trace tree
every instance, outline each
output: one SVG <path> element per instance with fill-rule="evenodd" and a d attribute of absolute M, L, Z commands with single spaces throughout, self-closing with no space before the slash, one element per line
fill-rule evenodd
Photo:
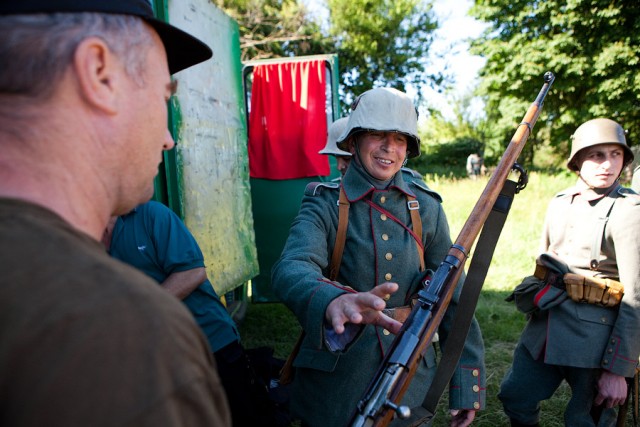
<path fill-rule="evenodd" d="M 416 159 L 411 159 L 407 165 L 423 173 L 430 173 L 459 176 L 466 176 L 465 166 L 468 155 L 474 153 L 478 153 L 487 160 L 486 164 L 493 163 L 495 153 L 485 150 L 484 139 L 484 131 L 486 124 L 484 118 L 474 118 L 472 104 L 472 93 L 468 93 L 454 97 L 452 105 L 454 105 L 453 117 L 449 118 L 445 117 L 438 111 L 431 111 L 428 117 L 420 123 L 419 132 L 422 155 Z"/>
<path fill-rule="evenodd" d="M 243 61 L 287 56 L 316 54 L 326 52 L 332 42 L 321 35 L 320 24 L 309 18 L 306 8 L 295 0 L 216 0 L 216 4 L 238 23 L 240 32 L 240 39 L 241 57 Z"/>
<path fill-rule="evenodd" d="M 330 15 L 330 34 L 333 38 L 339 57 L 345 100 L 349 103 L 355 94 L 359 94 L 376 86 L 389 86 L 405 91 L 409 84 L 418 90 L 425 84 L 436 86 L 443 83 L 445 79 L 441 74 L 428 75 L 426 71 L 427 57 L 433 38 L 433 34 L 438 25 L 433 13 L 431 0 L 328 0 Z"/>
<path fill-rule="evenodd" d="M 268 58 L 328 53 L 337 53 L 339 58 L 342 98 L 346 105 L 350 104 L 354 96 L 376 86 L 389 86 L 404 90 L 409 86 L 414 87 L 417 94 L 425 84 L 434 88 L 449 83 L 450 79 L 442 71 L 426 72 L 427 57 L 437 23 L 432 11 L 432 0 L 326 0 L 330 13 L 330 22 L 323 23 L 311 17 L 300 0 L 216 0 L 218 6 L 238 22 L 240 29 L 242 61 Z"/>
<path fill-rule="evenodd" d="M 513 134 L 516 127 L 541 86 L 544 72 L 550 70 L 556 75 L 556 80 L 548 96 L 528 150 L 532 161 L 535 146 L 549 144 L 558 156 L 566 159 L 569 151 L 570 136 L 579 124 L 594 117 L 610 117 L 632 131 L 631 140 L 640 128 L 640 75 L 637 70 L 640 63 L 640 3 L 636 0 L 550 0 L 546 1 L 508 0 L 476 0 L 469 14 L 491 25 L 480 38 L 472 42 L 472 53 L 486 57 L 487 61 L 480 73 L 481 83 L 478 91 L 485 98 L 487 118 L 491 124 L 488 145 L 504 146 Z"/>

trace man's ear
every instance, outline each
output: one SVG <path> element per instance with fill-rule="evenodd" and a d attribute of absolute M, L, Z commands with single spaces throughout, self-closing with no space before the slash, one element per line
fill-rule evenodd
<path fill-rule="evenodd" d="M 355 135 L 350 137 L 347 139 L 346 144 L 347 151 L 354 155 L 356 151 L 355 148 Z"/>
<path fill-rule="evenodd" d="M 82 94 L 83 99 L 94 107 L 104 111 L 109 114 L 116 114 L 118 110 L 117 86 L 121 81 L 123 70 L 120 62 L 113 52 L 101 38 L 91 37 L 82 41 L 77 47 L 74 55 L 73 66 L 78 79 L 79 88 Z"/>

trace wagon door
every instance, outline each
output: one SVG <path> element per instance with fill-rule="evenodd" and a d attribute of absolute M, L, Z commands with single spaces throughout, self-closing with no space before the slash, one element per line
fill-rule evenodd
<path fill-rule="evenodd" d="M 270 278 L 271 268 L 282 252 L 292 222 L 298 212 L 305 187 L 309 182 L 330 180 L 339 176 L 335 166 L 335 158 L 317 153 L 325 146 L 328 126 L 339 117 L 337 54 L 255 61 L 244 63 L 243 78 L 247 110 L 249 167 L 252 208 L 259 269 L 259 274 L 252 279 L 252 302 L 275 301 Z"/>

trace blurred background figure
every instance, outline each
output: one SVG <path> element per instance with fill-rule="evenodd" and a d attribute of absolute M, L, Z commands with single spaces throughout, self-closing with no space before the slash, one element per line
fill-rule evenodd
<path fill-rule="evenodd" d="M 468 176 L 473 179 L 477 179 L 477 177 L 481 175 L 483 170 L 483 160 L 481 156 L 477 153 L 473 153 L 468 156 L 466 164 L 466 169 Z"/>

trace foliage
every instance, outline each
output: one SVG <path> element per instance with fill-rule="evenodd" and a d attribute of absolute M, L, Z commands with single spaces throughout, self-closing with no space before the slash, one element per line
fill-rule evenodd
<path fill-rule="evenodd" d="M 240 42 L 242 61 L 287 56 L 296 56 L 322 53 L 331 48 L 320 32 L 320 25 L 309 17 L 307 11 L 303 5 L 295 0 L 216 0 L 216 5 L 222 9 L 238 22 L 240 33 Z"/>
<path fill-rule="evenodd" d="M 465 166 L 467 157 L 474 152 L 486 157 L 484 142 L 484 128 L 486 124 L 485 120 L 471 118 L 471 96 L 468 94 L 456 99 L 452 118 L 445 118 L 437 111 L 431 111 L 429 117 L 422 121 L 419 127 L 419 134 L 421 141 L 421 154 L 419 158 L 410 160 L 408 166 L 423 173 L 436 173 L 459 177 L 466 176 Z M 486 159 L 485 164 L 495 163 L 492 158 Z"/>
<path fill-rule="evenodd" d="M 438 74 L 426 75 L 426 60 L 433 37 L 433 32 L 437 27 L 437 22 L 432 12 L 432 0 L 328 0 L 331 19 L 329 30 L 339 54 L 342 81 L 347 103 L 351 102 L 352 97 L 376 86 L 389 86 L 405 91 L 408 84 L 419 90 L 425 84 L 438 85 L 443 82 L 444 76 Z"/>
<path fill-rule="evenodd" d="M 640 106 L 637 95 L 640 90 L 640 76 L 637 71 L 640 60 L 640 3 L 635 0 L 602 0 L 536 1 L 476 0 L 469 14 L 491 25 L 479 39 L 472 41 L 471 52 L 486 57 L 487 61 L 480 73 L 481 81 L 478 93 L 485 98 L 487 118 L 492 124 L 487 135 L 489 144 L 495 147 L 504 146 L 542 84 L 542 74 L 549 70 L 555 73 L 556 79 L 546 102 L 526 155 L 531 158 L 540 145 L 547 145 L 566 158 L 570 150 L 570 136 L 578 125 L 591 118 L 605 116 L 614 119 L 633 132 L 640 127 Z"/>
<path fill-rule="evenodd" d="M 289 56 L 337 53 L 341 77 L 341 95 L 345 106 L 349 105 L 355 96 L 376 86 L 390 86 L 404 91 L 410 85 L 419 93 L 424 84 L 435 87 L 449 83 L 451 79 L 442 71 L 426 72 L 426 63 L 434 32 L 438 24 L 432 12 L 432 0 L 327 0 L 331 18 L 325 25 L 317 19 L 312 18 L 300 0 L 216 0 L 216 4 L 239 23 L 240 31 L 242 61 Z"/>

